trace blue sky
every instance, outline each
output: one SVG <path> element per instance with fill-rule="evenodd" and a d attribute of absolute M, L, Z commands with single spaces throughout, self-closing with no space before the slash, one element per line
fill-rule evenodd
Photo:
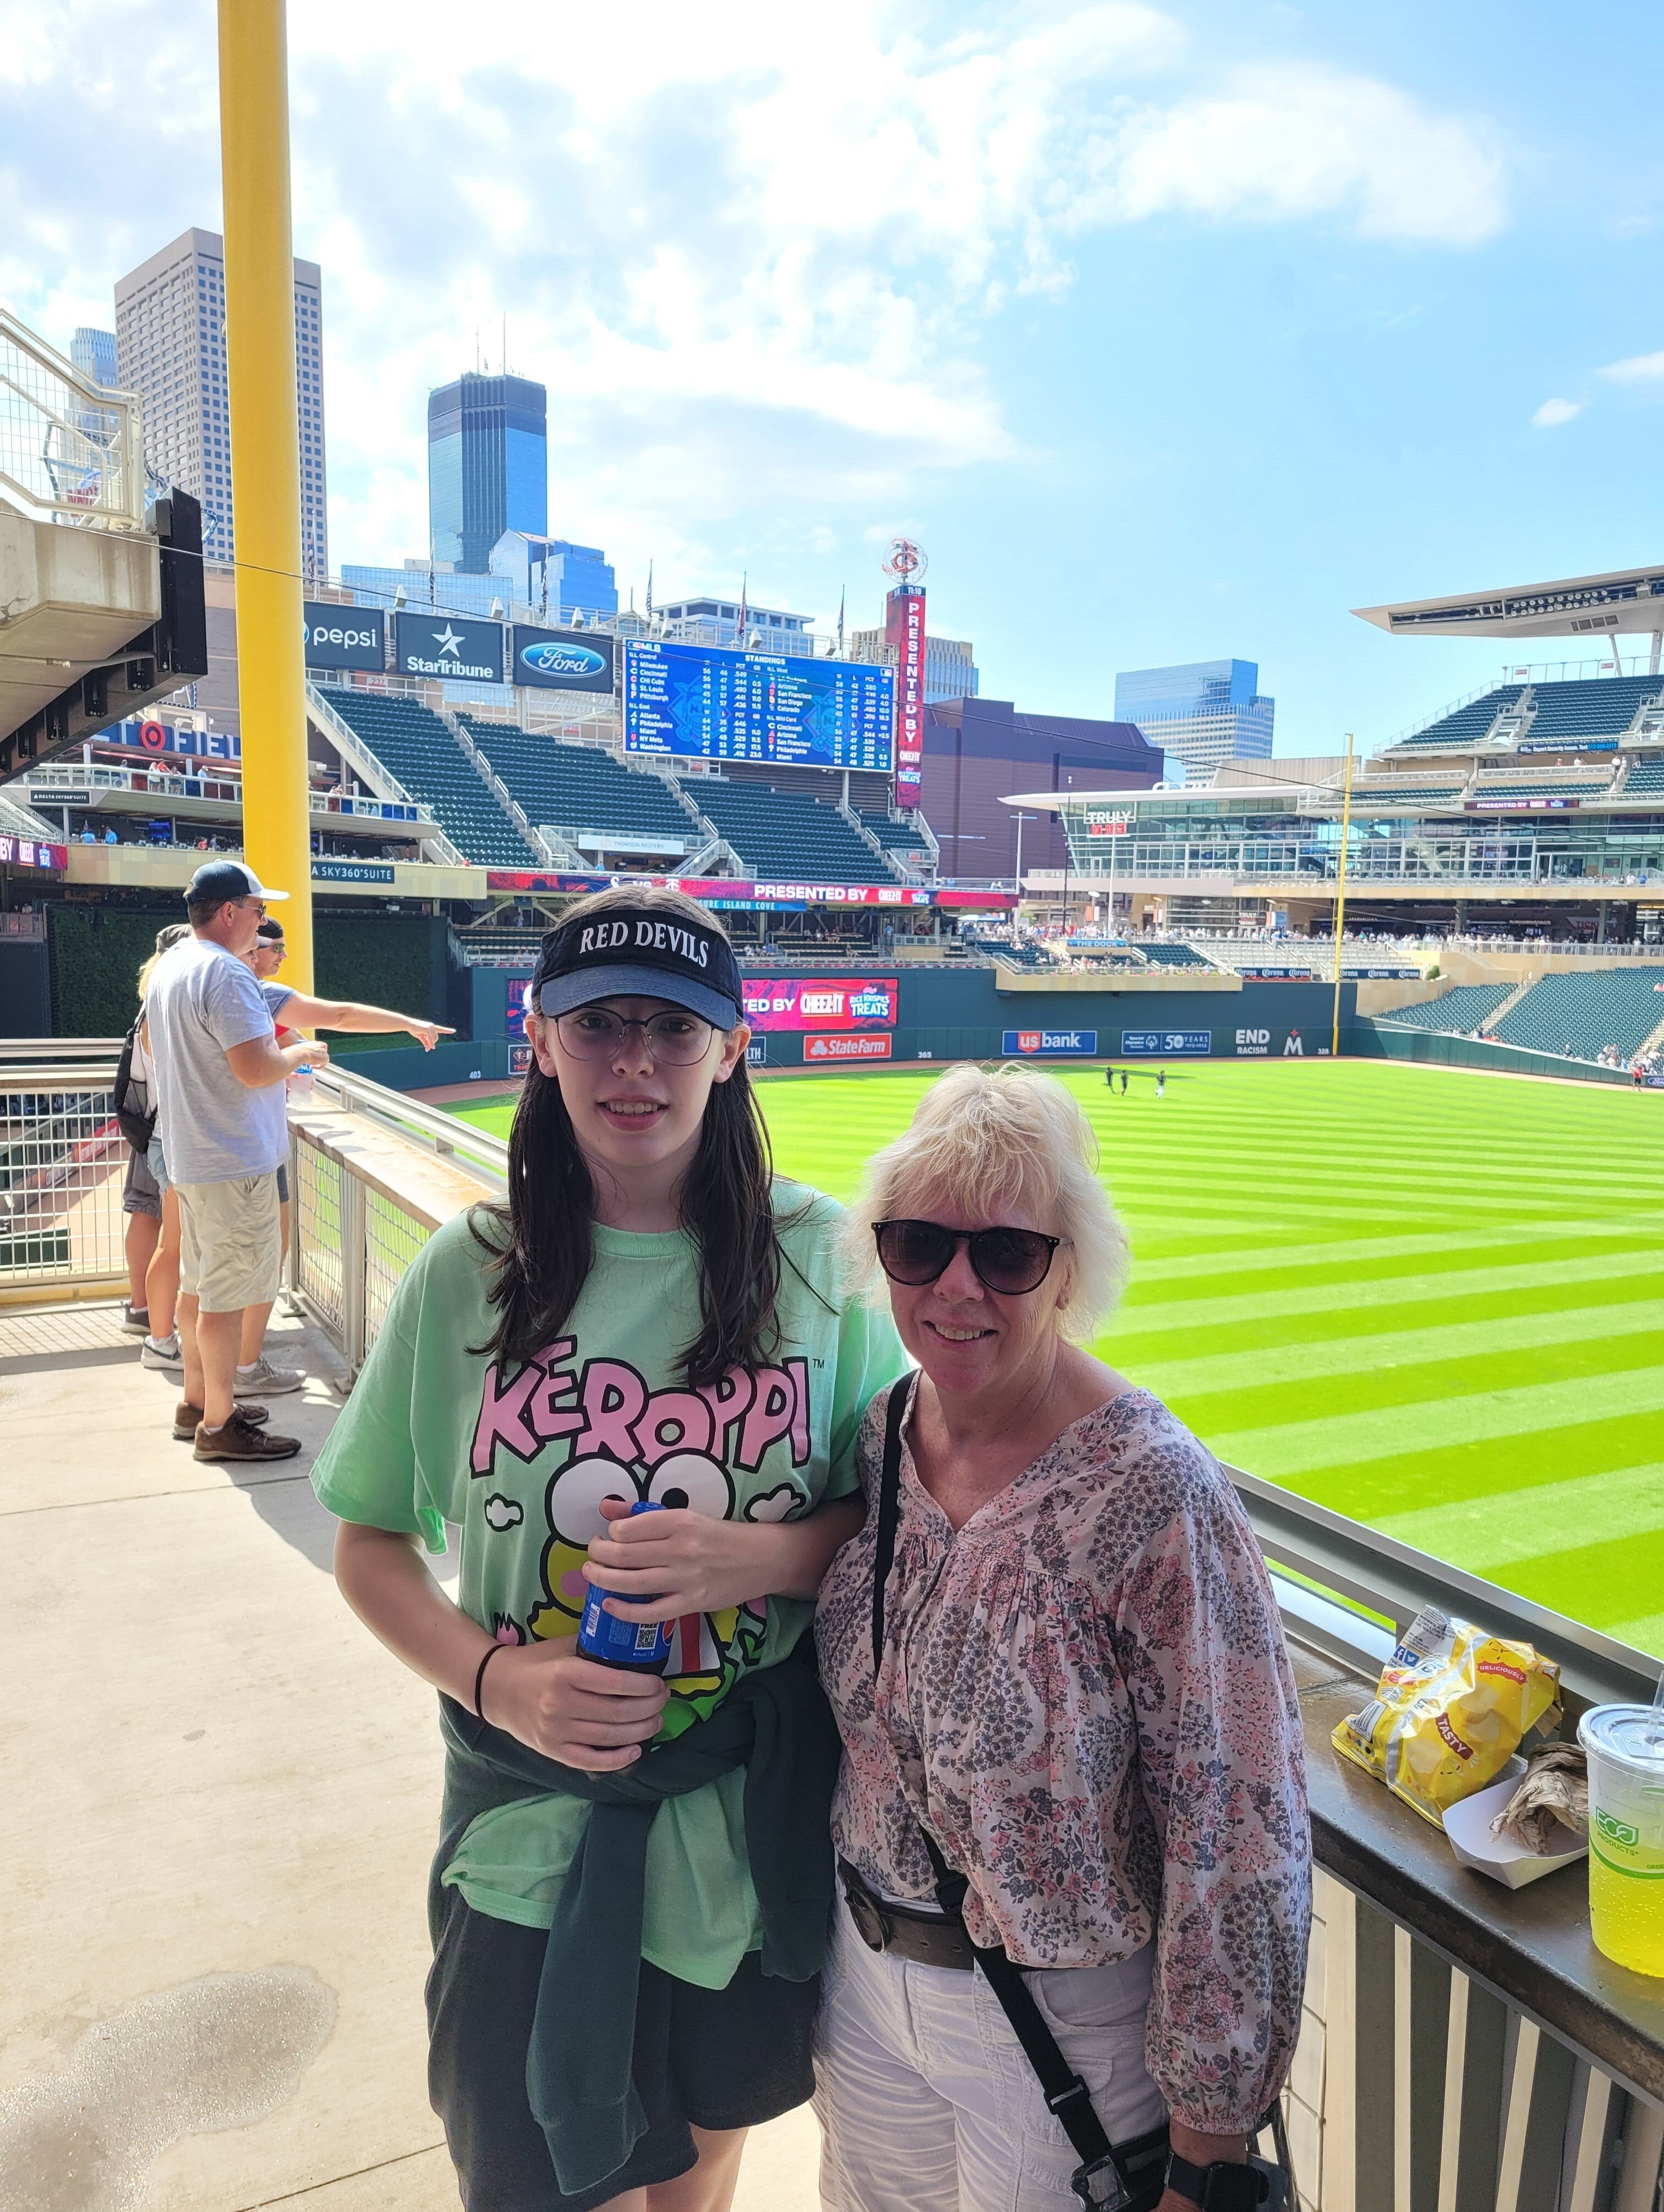
<path fill-rule="evenodd" d="M 975 642 L 985 692 L 1052 713 L 1109 713 L 1116 668 L 1230 654 L 1259 660 L 1287 753 L 1378 741 L 1496 672 L 1502 645 L 1385 639 L 1350 616 L 1352 605 L 1596 570 L 1664 556 L 1659 491 L 1664 445 L 1663 17 L 1634 0 L 1584 14 L 1520 0 L 1374 10 L 1234 4 L 731 5 L 539 11 L 509 41 L 462 34 L 450 1 L 290 0 L 296 251 L 323 264 L 332 559 L 393 561 L 425 548 L 424 393 L 508 337 L 509 365 L 550 386 L 552 529 L 603 546 L 637 597 L 651 556 L 660 596 L 715 588 L 832 617 L 845 583 L 851 621 L 877 617 L 884 541 L 905 529 L 929 551 L 931 625 Z M 109 323 L 113 279 L 192 223 L 220 223 L 212 8 L 204 0 L 0 0 L 0 300 L 65 347 L 76 322 Z"/>

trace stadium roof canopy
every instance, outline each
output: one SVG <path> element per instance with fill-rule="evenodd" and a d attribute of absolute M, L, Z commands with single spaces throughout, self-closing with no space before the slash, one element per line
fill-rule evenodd
<path fill-rule="evenodd" d="M 1664 562 L 1648 568 L 1352 610 L 1356 615 L 1391 634 L 1509 639 L 1664 632 Z"/>

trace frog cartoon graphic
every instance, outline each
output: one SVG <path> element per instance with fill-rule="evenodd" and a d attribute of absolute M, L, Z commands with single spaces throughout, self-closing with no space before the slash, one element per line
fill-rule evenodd
<path fill-rule="evenodd" d="M 600 1506 L 609 1498 L 630 1506 L 642 1500 L 728 1520 L 734 1516 L 737 1492 L 724 1457 L 743 1470 L 757 1469 L 771 1445 L 785 1443 L 794 1470 L 811 1457 L 808 1362 L 796 1358 L 753 1372 L 737 1368 L 708 1388 L 653 1389 L 628 1364 L 607 1358 L 574 1362 L 575 1341 L 565 1337 L 514 1371 L 491 1366 L 486 1376 L 471 1460 L 476 1479 L 490 1480 L 501 1451 L 527 1465 L 549 1441 L 567 1436 L 574 1455 L 547 1481 L 544 1503 L 548 1532 L 539 1560 L 542 1595 L 526 1621 L 531 1637 L 545 1641 L 576 1634 L 588 1589 L 584 1568 L 589 1545 L 608 1529 Z M 675 1620 L 666 1678 L 672 1700 L 664 1725 L 670 1735 L 710 1711 L 738 1676 L 760 1656 L 767 1628 L 766 1603 L 759 1601 Z M 808 1509 L 808 1488 L 789 1477 L 744 1504 L 744 1518 L 775 1522 Z"/>
<path fill-rule="evenodd" d="M 670 1509 L 681 1508 L 725 1519 L 731 1517 L 735 1498 L 731 1478 L 721 1464 L 703 1452 L 675 1453 L 649 1471 L 629 1468 L 611 1459 L 594 1456 L 573 1461 L 550 1479 L 545 1500 L 550 1534 L 540 1560 L 546 1601 L 533 1608 L 527 1626 L 539 1641 L 576 1634 L 589 1587 L 583 1571 L 589 1543 L 608 1529 L 600 1505 L 609 1498 L 631 1505 L 643 1498 Z M 703 1717 L 760 1652 L 766 1628 L 765 1604 L 760 1600 L 745 1606 L 683 1616 L 671 1623 L 671 1650 L 664 1677 L 672 1698 L 692 1707 L 689 1717 Z M 750 1503 L 745 1518 L 776 1521 L 805 1502 L 802 1492 L 789 1481 Z"/>

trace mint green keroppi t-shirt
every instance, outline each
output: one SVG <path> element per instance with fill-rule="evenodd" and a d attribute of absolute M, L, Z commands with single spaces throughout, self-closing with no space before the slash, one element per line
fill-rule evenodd
<path fill-rule="evenodd" d="M 500 1639 L 522 1644 L 575 1635 L 586 1589 L 582 1570 L 603 1496 L 638 1496 L 732 1519 L 783 1520 L 856 1490 L 853 1445 L 867 1402 L 907 1364 L 889 1318 L 842 1291 L 831 1233 L 840 1211 L 832 1200 L 777 1178 L 774 1197 L 783 1248 L 778 1345 L 770 1363 L 693 1393 L 683 1382 L 680 1355 L 698 1327 L 698 1248 L 685 1233 L 637 1234 L 595 1226 L 592 1273 L 558 1339 L 519 1370 L 468 1349 L 486 1343 L 497 1323 L 486 1296 L 493 1261 L 462 1216 L 439 1229 L 400 1283 L 381 1334 L 313 1474 L 319 1499 L 341 1519 L 422 1536 L 431 1552 L 445 1551 L 447 1522 L 460 1527 L 460 1607 Z M 643 1956 L 677 1978 L 722 1988 L 762 1934 L 744 1846 L 742 1770 L 660 1807 L 648 1843 Z M 473 1822 L 444 1875 L 475 1909 L 523 1925 L 546 1928 L 589 1808 L 581 1800 L 551 1795 L 490 1811 Z M 743 1672 L 784 1658 L 810 1626 L 809 1601 L 776 1598 L 674 1623 L 664 1733 L 674 1735 L 710 1711 Z"/>

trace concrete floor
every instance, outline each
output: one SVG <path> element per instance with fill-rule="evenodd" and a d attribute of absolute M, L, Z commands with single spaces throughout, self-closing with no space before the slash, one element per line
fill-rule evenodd
<path fill-rule="evenodd" d="M 378 1647 L 339 1602 L 328 1570 L 333 1523 L 313 1499 L 307 1471 L 339 1407 L 333 1349 L 298 1320 L 275 1318 L 269 1351 L 308 1376 L 303 1392 L 271 1400 L 272 1425 L 303 1438 L 299 1459 L 244 1474 L 199 1464 L 168 1435 L 174 1385 L 143 1369 L 112 1308 L 57 1316 L 0 1315 L 0 1517 L 5 1528 L 6 1601 L 1 1613 L 0 1857 L 0 2212 L 454 2212 L 460 2200 L 424 2080 L 424 1880 L 436 1816 L 441 1765 L 432 1695 Z M 815 2127 L 807 2109 L 758 2132 L 747 2150 L 738 2212 L 807 2212 L 817 2203 Z"/>

